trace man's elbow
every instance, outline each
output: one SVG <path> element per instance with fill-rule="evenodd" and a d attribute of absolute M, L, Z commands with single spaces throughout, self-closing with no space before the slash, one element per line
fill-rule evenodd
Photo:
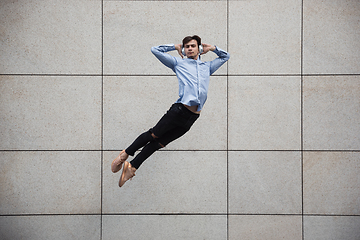
<path fill-rule="evenodd" d="M 157 47 L 151 47 L 151 52 L 154 54 L 157 52 L 159 51 L 155 48 Z"/>
<path fill-rule="evenodd" d="M 230 59 L 230 54 L 228 52 L 226 56 L 226 61 Z"/>

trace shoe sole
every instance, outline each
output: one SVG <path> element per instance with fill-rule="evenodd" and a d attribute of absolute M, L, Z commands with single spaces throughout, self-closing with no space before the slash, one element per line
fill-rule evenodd
<path fill-rule="evenodd" d="M 126 161 L 125 160 L 123 169 L 119 182 L 119 187 L 122 187 L 126 181 L 124 181 L 126 170 L 128 169 L 129 165 L 130 164 Z"/>

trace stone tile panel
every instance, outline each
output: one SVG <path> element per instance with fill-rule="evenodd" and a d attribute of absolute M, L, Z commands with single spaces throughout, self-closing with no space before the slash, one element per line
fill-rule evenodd
<path fill-rule="evenodd" d="M 104 149 L 109 150 L 122 149 L 127 147 L 143 132 L 147 131 L 154 126 L 178 98 L 178 82 L 176 77 L 166 76 L 152 77 L 148 76 L 138 77 L 104 77 Z M 199 118 L 185 135 L 168 145 L 164 150 L 225 150 L 227 138 L 226 134 L 227 126 L 227 89 L 226 91 L 227 82 L 226 77 L 215 76 L 210 79 L 208 98 Z"/>
<path fill-rule="evenodd" d="M 360 216 L 304 216 L 304 239 L 306 240 L 310 239 L 327 240 L 340 240 L 338 239 L 347 240 L 351 240 L 360 239 Z"/>
<path fill-rule="evenodd" d="M 304 213 L 309 214 L 347 215 L 360 215 L 360 152 L 304 152 L 304 165 L 303 169 L 304 181 Z"/>
<path fill-rule="evenodd" d="M 211 240 L 226 239 L 227 235 L 226 228 L 226 216 L 202 215 L 133 215 L 109 216 L 105 215 L 103 218 L 103 240 L 114 239 L 126 236 L 127 239 L 144 239 L 161 240 L 165 239 L 180 240 L 185 239 L 190 240 L 207 239 Z"/>
<path fill-rule="evenodd" d="M 192 1 L 189 7 L 190 1 L 104 1 L 104 74 L 159 75 L 164 75 L 173 74 L 172 70 L 166 67 L 156 59 L 150 50 L 152 46 L 164 44 L 181 44 L 184 37 L 191 35 L 199 35 L 202 39 L 202 43 L 206 43 L 216 45 L 225 50 L 227 49 L 227 1 Z M 216 54 L 208 53 L 201 59 L 208 61 L 216 58 Z M 226 74 L 227 70 L 225 65 L 214 74 Z M 174 51 L 170 53 L 174 56 L 180 56 Z M 204 10 L 207 16 L 212 16 L 214 17 L 204 18 Z"/>
<path fill-rule="evenodd" d="M 1 113 L 0 122 L 0 149 L 5 150 L 99 150 L 101 146 L 101 77 L 86 77 L 44 76 L 40 77 L 34 76 L 0 76 L 0 96 L 1 102 L 0 109 Z"/>
<path fill-rule="evenodd" d="M 303 126 L 304 150 L 360 150 L 360 76 L 310 76 L 304 78 L 303 96 Z"/>
<path fill-rule="evenodd" d="M 245 216 L 237 215 L 230 215 L 229 218 L 229 240 L 241 239 L 254 240 L 261 239 L 274 240 L 283 239 L 302 240 L 302 229 L 301 216 L 295 216 L 277 215 L 273 216 L 261 215 L 249 215 Z"/>
<path fill-rule="evenodd" d="M 323 1 L 304 0 L 303 21 L 303 32 L 304 36 L 303 49 L 303 73 L 308 74 L 360 74 L 360 30 L 359 26 L 360 18 L 360 6 L 358 0 L 347 0 L 339 1 L 335 0 Z"/>
<path fill-rule="evenodd" d="M 77 239 L 96 240 L 101 239 L 101 231 L 100 227 L 101 223 L 101 216 L 61 215 L 54 215 L 52 216 L 0 216 L 0 226 L 1 238 L 5 240 L 11 239 L 22 240 L 35 240 L 58 239 Z"/>
<path fill-rule="evenodd" d="M 245 152 L 229 152 L 228 177 L 229 195 L 229 213 L 234 214 L 301 214 L 302 209 L 301 184 L 301 159 L 300 152 L 261 152 L 257 151 Z"/>
<path fill-rule="evenodd" d="M 55 0 L 41 1 L 30 0 L 26 1 L 1 1 L 0 6 L 0 15 L 2 16 L 0 20 L 1 32 L 0 39 L 0 74 L 101 74 L 102 41 L 101 28 L 102 21 L 101 16 L 101 0 L 95 0 L 90 1 L 86 0 L 69 1 L 63 0 L 59 1 Z"/>
<path fill-rule="evenodd" d="M 228 135 L 229 150 L 299 150 L 301 142 L 300 126 L 301 117 L 300 108 L 301 104 L 300 89 L 301 82 L 299 77 L 230 77 L 229 80 L 228 112 L 229 116 Z"/>
<path fill-rule="evenodd" d="M 101 210 L 101 156 L 100 152 L 74 151 L 69 152 L 65 151 L 51 152 L 33 151 L 29 152 L 23 151 L 17 152 L 0 152 L 0 187 L 1 191 L 0 200 L 0 215 L 28 214 L 99 214 Z"/>
<path fill-rule="evenodd" d="M 229 52 L 231 56 L 229 63 L 229 74 L 299 74 L 301 70 L 301 0 L 280 0 L 276 1 L 266 0 L 261 1 L 229 1 Z"/>
<path fill-rule="evenodd" d="M 137 171 L 135 176 L 130 180 L 121 188 L 118 187 L 121 171 L 115 174 L 110 171 L 110 166 L 112 161 L 120 152 L 104 152 L 103 183 L 103 205 L 102 209 L 104 214 L 115 214 L 119 213 L 124 214 L 145 213 L 149 214 L 156 213 L 204 214 L 226 214 L 227 197 L 226 152 L 220 151 L 161 151 L 155 153 L 143 163 Z M 131 161 L 131 156 L 127 161 Z"/>

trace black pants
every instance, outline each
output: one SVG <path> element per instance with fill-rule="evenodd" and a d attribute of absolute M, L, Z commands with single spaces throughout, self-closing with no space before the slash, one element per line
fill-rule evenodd
<path fill-rule="evenodd" d="M 155 126 L 148 131 L 143 133 L 125 150 L 128 155 L 134 156 L 135 152 L 142 147 L 144 147 L 140 153 L 130 162 L 133 167 L 138 169 L 143 162 L 156 151 L 161 148 L 164 147 L 171 142 L 185 134 L 188 130 L 189 131 L 194 122 L 198 119 L 200 115 L 192 112 L 188 109 L 181 103 L 174 103 L 171 107 L 163 117 L 159 121 Z M 155 139 L 152 134 L 156 136 Z"/>

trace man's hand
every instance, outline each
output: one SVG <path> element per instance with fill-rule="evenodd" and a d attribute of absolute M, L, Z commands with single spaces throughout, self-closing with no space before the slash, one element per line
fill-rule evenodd
<path fill-rule="evenodd" d="M 203 48 L 203 53 L 200 53 L 202 54 L 200 55 L 205 54 L 210 51 L 214 51 L 215 50 L 215 46 L 208 44 L 204 44 L 206 43 L 202 44 Z"/>
<path fill-rule="evenodd" d="M 182 45 L 180 44 L 175 44 L 175 48 L 178 52 L 181 57 L 183 58 L 184 57 L 182 53 Z"/>

